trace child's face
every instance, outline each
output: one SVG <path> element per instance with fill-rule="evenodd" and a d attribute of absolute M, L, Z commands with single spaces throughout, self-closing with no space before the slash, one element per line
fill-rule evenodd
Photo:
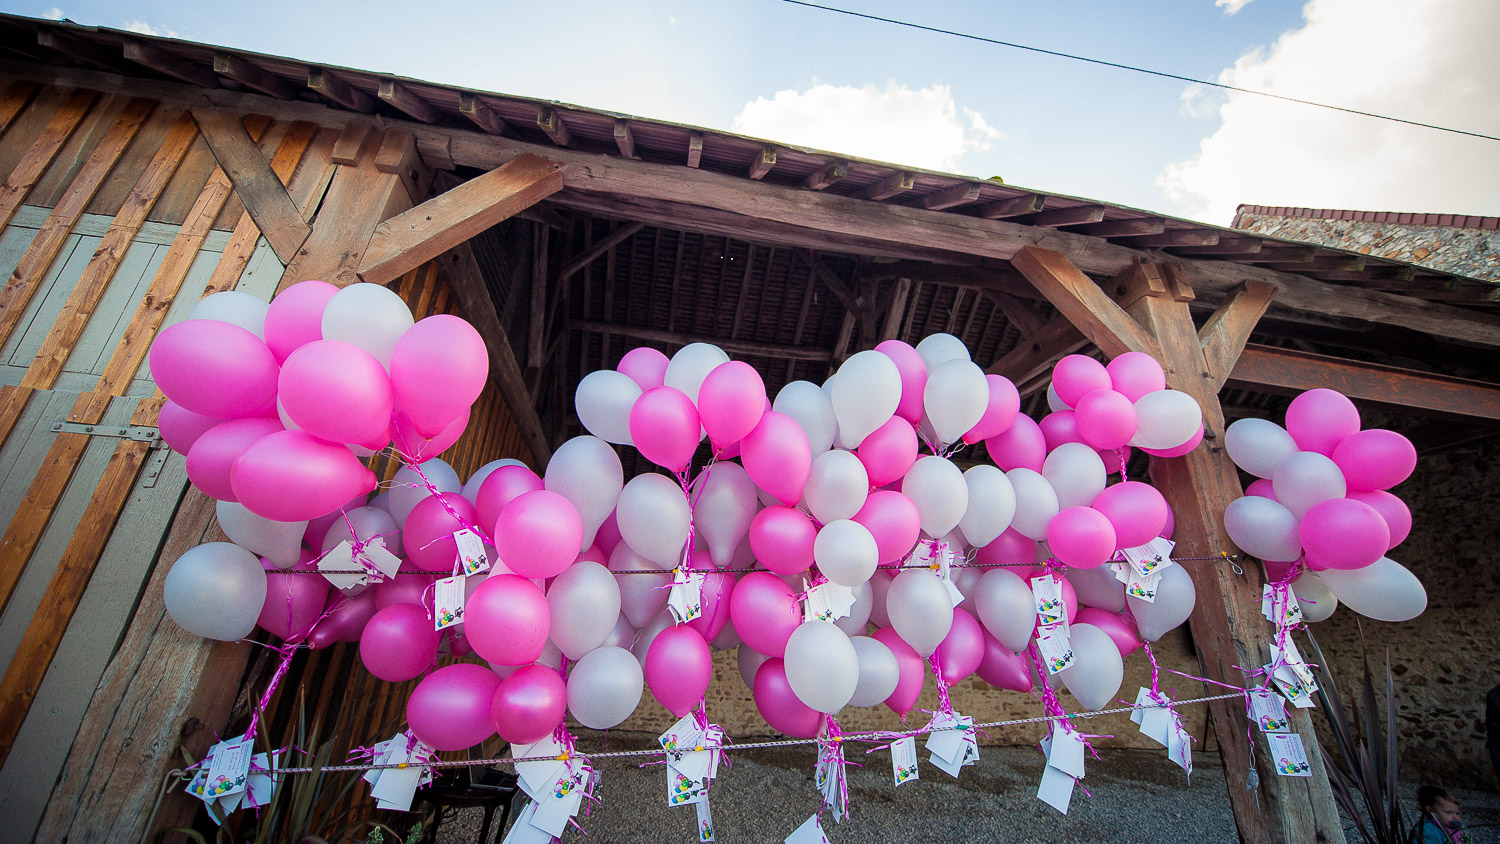
<path fill-rule="evenodd" d="M 1459 806 L 1456 802 L 1439 798 L 1428 810 L 1442 827 L 1448 827 L 1452 822 L 1461 820 Z"/>

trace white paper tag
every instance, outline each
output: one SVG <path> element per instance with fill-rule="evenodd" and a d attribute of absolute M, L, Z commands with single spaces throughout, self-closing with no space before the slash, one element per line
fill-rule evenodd
<path fill-rule="evenodd" d="M 343 591 L 368 582 L 368 575 L 361 570 L 361 566 L 354 561 L 352 543 L 347 540 L 339 543 L 323 555 L 318 564 L 318 569 L 332 586 Z"/>
<path fill-rule="evenodd" d="M 1067 624 L 1053 624 L 1041 627 L 1038 631 L 1036 641 L 1049 675 L 1053 675 L 1073 665 L 1076 659 L 1072 649 Z"/>
<path fill-rule="evenodd" d="M 426 768 L 410 764 L 407 768 L 388 768 L 381 771 L 371 791 L 371 797 L 376 800 L 379 808 L 392 809 L 399 811 L 408 811 Z M 407 743 L 403 740 L 396 741 L 390 756 L 385 764 L 399 765 L 408 762 L 411 757 L 407 749 Z"/>
<path fill-rule="evenodd" d="M 1302 622 L 1303 614 L 1297 599 L 1290 589 L 1276 590 L 1269 584 L 1263 585 L 1262 613 L 1268 620 L 1280 627 L 1294 625 Z"/>
<path fill-rule="evenodd" d="M 1279 695 L 1267 690 L 1253 690 L 1249 693 L 1252 716 L 1263 733 L 1286 732 L 1290 730 L 1290 724 L 1284 701 Z"/>
<path fill-rule="evenodd" d="M 683 624 L 702 615 L 702 589 L 706 574 L 699 572 L 688 572 L 678 569 L 674 573 L 672 585 L 670 589 L 667 604 L 668 609 L 678 624 Z"/>
<path fill-rule="evenodd" d="M 362 556 L 387 580 L 395 577 L 398 572 L 402 559 L 388 550 L 384 543 L 384 539 L 378 537 L 365 544 L 362 550 Z"/>
<path fill-rule="evenodd" d="M 514 763 L 523 790 L 535 800 L 544 800 L 547 793 L 546 789 L 558 774 L 558 769 L 564 767 L 563 762 L 554 758 L 546 758 L 535 761 Z M 511 752 L 514 759 L 537 757 L 555 757 L 563 752 L 562 747 L 551 735 L 531 745 L 511 745 Z"/>
<path fill-rule="evenodd" d="M 1171 541 L 1160 536 L 1142 546 L 1123 550 L 1122 554 L 1136 574 L 1143 578 L 1173 565 L 1171 554 L 1176 545 Z"/>
<path fill-rule="evenodd" d="M 242 806 L 257 808 L 268 806 L 274 798 L 278 782 L 274 775 L 276 766 L 268 754 L 262 753 L 254 755 Z"/>
<path fill-rule="evenodd" d="M 1082 738 L 1060 722 L 1054 722 L 1052 729 L 1047 753 L 1049 766 L 1056 768 L 1076 778 L 1082 778 L 1084 774 L 1084 756 L 1085 746 Z"/>
<path fill-rule="evenodd" d="M 1062 596 L 1060 583 L 1052 574 L 1048 573 L 1031 579 L 1031 583 L 1038 623 L 1044 626 L 1067 622 L 1066 610 Z"/>
<path fill-rule="evenodd" d="M 809 587 L 804 577 L 803 582 L 803 591 L 805 595 L 803 606 L 803 622 L 816 621 L 832 622 L 834 618 L 833 612 L 828 600 L 828 595 L 823 587 L 830 584 L 825 584 Z"/>
<path fill-rule="evenodd" d="M 898 786 L 908 781 L 920 779 L 918 767 L 918 759 L 915 744 L 915 737 L 908 736 L 895 741 L 891 746 L 892 762 L 894 785 Z"/>
<path fill-rule="evenodd" d="M 700 779 L 693 779 L 686 776 L 669 764 L 667 768 L 667 806 L 672 807 L 693 804 L 707 799 L 709 782 L 706 778 Z"/>
<path fill-rule="evenodd" d="M 1191 750 L 1191 740 L 1182 724 L 1180 715 L 1175 712 L 1170 712 L 1171 724 L 1167 734 L 1168 741 L 1166 742 L 1168 758 L 1184 770 L 1186 774 L 1190 775 L 1192 771 Z"/>
<path fill-rule="evenodd" d="M 554 837 L 561 837 L 567 826 L 568 820 L 576 815 L 581 808 L 583 798 L 589 782 L 591 770 L 582 766 L 576 771 L 570 771 L 565 767 L 553 781 L 544 799 L 538 802 L 536 812 L 530 822 L 534 826 L 547 832 Z"/>
<path fill-rule="evenodd" d="M 1157 593 L 1161 576 L 1159 571 L 1144 577 L 1132 569 L 1126 583 L 1126 597 L 1133 597 L 1146 602 L 1154 603 Z"/>
<path fill-rule="evenodd" d="M 810 817 L 792 833 L 784 839 L 784 844 L 830 844 L 829 840 L 821 826 L 819 816 L 815 814 Z"/>
<path fill-rule="evenodd" d="M 715 842 L 714 830 L 709 801 L 706 799 L 695 804 L 697 815 L 697 829 L 699 842 Z"/>
<path fill-rule="evenodd" d="M 437 580 L 434 585 L 434 622 L 436 631 L 462 623 L 464 619 L 465 601 L 466 597 L 465 574 Z"/>
<path fill-rule="evenodd" d="M 1037 794 L 1038 798 L 1063 814 L 1067 813 L 1072 793 L 1076 783 L 1076 779 L 1070 775 L 1050 765 L 1045 766 Z"/>
<path fill-rule="evenodd" d="M 554 837 L 533 824 L 539 803 L 534 802 L 528 802 L 518 813 L 517 818 L 501 844 L 552 844 Z"/>
<path fill-rule="evenodd" d="M 1310 765 L 1300 736 L 1294 733 L 1268 733 L 1267 736 L 1272 756 L 1275 761 L 1278 774 L 1284 776 L 1311 777 Z"/>
<path fill-rule="evenodd" d="M 472 575 L 490 570 L 490 565 L 486 557 L 483 541 L 471 530 L 465 528 L 452 533 L 457 549 L 458 561 L 461 565 L 462 573 L 466 575 Z"/>
<path fill-rule="evenodd" d="M 247 787 L 251 762 L 253 755 L 253 741 L 242 736 L 221 742 L 214 747 L 207 769 L 204 790 L 205 799 L 215 800 L 243 792 Z"/>

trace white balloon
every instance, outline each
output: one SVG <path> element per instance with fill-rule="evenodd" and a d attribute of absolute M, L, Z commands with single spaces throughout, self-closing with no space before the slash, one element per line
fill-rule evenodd
<path fill-rule="evenodd" d="M 1127 605 L 1136 622 L 1142 639 L 1148 642 L 1155 642 L 1166 633 L 1187 621 L 1195 605 L 1196 591 L 1191 577 L 1182 566 L 1176 564 L 1160 570 L 1160 577 L 1154 602 L 1148 602 L 1127 594 Z"/>
<path fill-rule="evenodd" d="M 237 502 L 216 501 L 216 519 L 231 542 L 265 558 L 273 565 L 281 569 L 292 568 L 300 558 L 302 537 L 306 530 L 308 522 L 281 522 L 268 519 L 252 512 Z"/>
<path fill-rule="evenodd" d="M 670 570 L 678 565 L 689 537 L 691 512 L 687 498 L 675 482 L 661 474 L 644 474 L 634 477 L 621 491 L 616 512 L 617 523 L 623 540 L 643 556 Z"/>
<path fill-rule="evenodd" d="M 899 370 L 889 357 L 879 351 L 867 350 L 853 355 L 842 364 L 831 387 L 832 403 L 839 429 L 839 438 L 846 448 L 854 449 L 867 437 L 891 418 L 898 407 L 901 395 L 901 382 Z"/>
<path fill-rule="evenodd" d="M 1016 497 L 1016 510 L 1011 525 L 1017 532 L 1033 540 L 1045 540 L 1047 526 L 1060 510 L 1058 495 L 1046 478 L 1036 471 L 1024 468 L 1018 468 L 1005 473 L 1011 483 Z"/>
<path fill-rule="evenodd" d="M 919 512 L 921 529 L 932 537 L 941 537 L 957 526 L 966 512 L 969 502 L 969 490 L 962 471 L 948 459 L 932 455 L 919 458 L 908 471 L 901 483 L 901 491 L 915 502 Z"/>
<path fill-rule="evenodd" d="M 789 686 L 802 703 L 819 712 L 832 715 L 849 703 L 859 684 L 860 668 L 858 655 L 848 636 L 834 625 L 819 621 L 807 621 L 794 630 L 787 643 L 784 664 Z"/>
<path fill-rule="evenodd" d="M 731 623 L 726 623 L 717 636 L 712 639 L 709 644 L 714 650 L 723 651 L 738 647 L 742 641 Z"/>
<path fill-rule="evenodd" d="M 1042 474 L 1056 493 L 1059 510 L 1074 506 L 1089 506 L 1106 487 L 1107 476 L 1102 458 L 1092 447 L 1081 443 L 1071 442 L 1060 445 L 1045 458 Z"/>
<path fill-rule="evenodd" d="M 1325 620 L 1338 608 L 1338 600 L 1317 573 L 1305 572 L 1291 583 L 1291 587 L 1301 609 L 1304 621 L 1314 623 Z"/>
<path fill-rule="evenodd" d="M 581 552 L 592 545 L 599 528 L 616 507 L 623 487 L 623 469 L 618 456 L 612 447 L 599 438 L 579 435 L 563 443 L 548 462 L 543 479 L 545 488 L 568 499 L 578 511 L 582 522 Z"/>
<path fill-rule="evenodd" d="M 446 462 L 436 457 L 418 465 L 421 476 L 409 466 L 402 466 L 393 477 L 388 504 L 389 511 L 399 525 L 403 525 L 411 511 L 420 502 L 431 495 L 432 491 L 423 481 L 421 475 L 425 475 L 428 483 L 439 492 L 459 492 L 463 488 L 455 470 Z"/>
<path fill-rule="evenodd" d="M 381 285 L 359 282 L 343 288 L 330 298 L 322 315 L 321 330 L 323 339 L 340 340 L 359 346 L 371 354 L 388 369 L 392 352 L 397 341 L 414 323 L 410 309 L 397 293 Z"/>
<path fill-rule="evenodd" d="M 1019 653 L 1028 647 L 1036 624 L 1036 609 L 1033 594 L 1027 583 L 1017 574 L 1002 568 L 995 568 L 983 573 L 974 597 L 976 613 L 984 628 L 1009 650 Z"/>
<path fill-rule="evenodd" d="M 1071 582 L 1080 603 L 1088 606 L 1112 612 L 1122 612 L 1126 607 L 1125 598 L 1124 583 L 1115 578 L 1110 567 L 1100 566 L 1095 568 L 1083 569 L 1070 569 L 1064 576 Z"/>
<path fill-rule="evenodd" d="M 643 667 L 651 646 L 658 635 L 665 629 L 674 625 L 674 621 L 668 612 L 663 612 L 650 621 L 648 625 L 641 630 L 631 651 L 637 660 Z"/>
<path fill-rule="evenodd" d="M 1322 501 L 1346 497 L 1347 493 L 1347 484 L 1343 474 L 1336 463 L 1328 457 L 1317 452 L 1308 451 L 1295 453 L 1282 461 L 1272 475 L 1272 487 L 1277 500 L 1299 520 L 1314 506 Z"/>
<path fill-rule="evenodd" d="M 813 458 L 809 477 L 804 488 L 804 499 L 813 517 L 824 524 L 843 519 L 850 519 L 864 506 L 870 486 L 868 472 L 858 457 L 846 450 L 837 449 L 824 452 Z"/>
<path fill-rule="evenodd" d="M 629 651 L 616 647 L 601 647 L 586 654 L 571 667 L 567 681 L 567 709 L 579 723 L 591 729 L 608 729 L 621 723 L 634 711 L 644 691 L 644 678 L 641 666 Z"/>
<path fill-rule="evenodd" d="M 628 573 L 661 571 L 662 566 L 642 556 L 624 542 L 620 542 L 611 553 L 609 561 L 610 570 L 617 573 L 616 578 L 621 598 L 621 612 L 633 627 L 644 630 L 660 614 L 665 606 L 672 577 L 668 574 Z"/>
<path fill-rule="evenodd" d="M 1376 620 L 1390 622 L 1407 621 L 1420 615 L 1427 607 L 1427 595 L 1421 581 L 1403 565 L 1383 556 L 1372 564 L 1361 569 L 1349 570 L 1328 569 L 1318 572 L 1318 576 L 1337 599 L 1351 610 Z"/>
<path fill-rule="evenodd" d="M 575 392 L 575 405 L 580 422 L 589 433 L 607 442 L 633 446 L 629 428 L 630 411 L 642 392 L 640 386 L 627 375 L 613 370 L 596 370 L 581 378 Z"/>
<path fill-rule="evenodd" d="M 837 619 L 833 623 L 851 637 L 863 635 L 866 630 L 873 604 L 873 589 L 868 581 L 852 588 L 854 603 L 850 610 L 850 615 Z"/>
<path fill-rule="evenodd" d="M 1072 410 L 1072 407 L 1066 404 L 1056 392 L 1055 385 L 1049 382 L 1047 393 L 1047 403 L 1051 412 L 1058 412 L 1066 410 Z"/>
<path fill-rule="evenodd" d="M 1262 478 L 1271 478 L 1277 466 L 1284 460 L 1299 451 L 1296 442 L 1283 427 L 1265 419 L 1251 417 L 1241 419 L 1229 425 L 1225 431 L 1224 442 L 1226 451 L 1237 466 L 1252 475 Z"/>
<path fill-rule="evenodd" d="M 195 635 L 215 640 L 232 641 L 245 637 L 254 630 L 266 597 L 268 577 L 254 553 L 231 543 L 211 542 L 191 548 L 173 563 L 163 586 L 165 608 L 175 622 Z"/>
<path fill-rule="evenodd" d="M 878 564 L 878 548 L 873 536 L 864 525 L 846 518 L 825 524 L 818 532 L 814 544 L 814 560 L 823 575 L 836 584 L 852 587 L 865 583 L 875 571 Z"/>
<path fill-rule="evenodd" d="M 1058 673 L 1064 684 L 1086 710 L 1097 710 L 1105 708 L 1118 692 L 1123 678 L 1123 661 L 1119 650 L 1108 634 L 1093 625 L 1080 623 L 1069 626 L 1070 645 L 1075 658 L 1074 664 Z"/>
<path fill-rule="evenodd" d="M 808 438 L 811 448 L 811 453 L 815 457 L 831 448 L 838 434 L 838 425 L 829 393 L 809 381 L 792 381 L 785 385 L 776 396 L 772 409 L 790 417 L 802 427 Z"/>
<path fill-rule="evenodd" d="M 1138 420 L 1137 431 L 1130 441 L 1129 445 L 1151 449 L 1171 449 L 1185 444 L 1202 428 L 1202 409 L 1192 397 L 1180 391 L 1167 389 L 1151 391 L 1134 402 Z"/>
<path fill-rule="evenodd" d="M 715 345 L 699 342 L 686 345 L 677 351 L 670 359 L 665 375 L 665 385 L 681 391 L 689 397 L 696 407 L 702 382 L 712 370 L 729 361 L 730 357 Z"/>
<path fill-rule="evenodd" d="M 952 579 L 956 587 L 964 597 L 955 607 L 964 609 L 971 614 L 976 614 L 975 599 L 984 571 L 978 568 L 966 566 L 953 570 Z"/>
<path fill-rule="evenodd" d="M 326 552 L 344 541 L 370 542 L 378 537 L 386 549 L 397 555 L 402 555 L 404 551 L 400 533 L 393 517 L 382 509 L 369 506 L 349 509 L 342 517 L 335 519 L 323 536 L 320 548 Z M 495 559 L 487 555 L 487 559 Z"/>
<path fill-rule="evenodd" d="M 953 607 L 946 588 L 939 579 L 926 569 L 911 569 L 900 572 L 895 578 L 886 592 L 886 609 L 892 629 L 922 657 L 930 656 L 948 634 L 953 622 Z"/>
<path fill-rule="evenodd" d="M 509 465 L 525 466 L 522 461 L 511 458 L 501 458 L 487 463 L 475 470 L 462 487 L 461 494 L 472 503 L 476 502 L 477 491 L 490 474 L 501 467 Z"/>
<path fill-rule="evenodd" d="M 935 333 L 923 338 L 914 348 L 922 358 L 928 373 L 932 373 L 937 367 L 951 360 L 971 360 L 970 352 L 959 337 L 946 333 Z"/>
<path fill-rule="evenodd" d="M 753 689 L 755 676 L 759 669 L 770 657 L 755 651 L 747 645 L 742 644 L 737 648 L 736 659 L 738 671 L 747 689 Z"/>
<path fill-rule="evenodd" d="M 993 466 L 983 464 L 972 467 L 963 473 L 965 483 L 968 489 L 968 504 L 958 526 L 964 537 L 972 547 L 981 547 L 988 545 L 1009 527 L 1015 515 L 1017 503 L 1014 488 L 1004 472 Z"/>
<path fill-rule="evenodd" d="M 569 659 L 576 660 L 603 644 L 612 631 L 621 611 L 621 593 L 615 577 L 603 565 L 587 560 L 579 560 L 570 565 L 553 579 L 546 595 L 550 613 L 550 638 Z"/>
<path fill-rule="evenodd" d="M 188 319 L 212 319 L 236 325 L 249 331 L 264 341 L 264 322 L 270 303 L 251 294 L 238 291 L 220 291 L 205 297 L 196 304 L 189 314 Z"/>
<path fill-rule="evenodd" d="M 601 647 L 619 647 L 627 650 L 632 647 L 638 634 L 638 632 L 622 612 L 617 618 L 614 626 L 606 637 Z"/>
<path fill-rule="evenodd" d="M 757 488 L 744 468 L 736 463 L 725 461 L 717 463 L 702 473 L 694 484 L 692 514 L 697 536 L 705 539 L 710 558 L 716 567 L 724 568 L 729 566 L 738 547 L 747 536 L 751 522 L 758 509 Z"/>
<path fill-rule="evenodd" d="M 1299 559 L 1301 552 L 1299 521 L 1288 509 L 1276 501 L 1259 496 L 1245 496 L 1231 502 L 1225 510 L 1224 523 L 1230 539 L 1245 552 L 1259 559 L 1285 562 Z"/>
<path fill-rule="evenodd" d="M 899 680 L 899 665 L 892 651 L 883 643 L 871 637 L 859 635 L 850 637 L 850 642 L 854 646 L 858 661 L 859 681 L 848 704 L 857 707 L 875 706 L 886 701 L 895 690 Z"/>
<path fill-rule="evenodd" d="M 956 442 L 982 419 L 989 403 L 989 386 L 983 369 L 967 359 L 951 359 L 929 370 L 923 394 L 924 414 L 931 424 L 937 440 L 944 445 Z"/>

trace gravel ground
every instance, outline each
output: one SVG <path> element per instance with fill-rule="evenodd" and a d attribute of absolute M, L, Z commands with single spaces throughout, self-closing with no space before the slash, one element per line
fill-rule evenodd
<path fill-rule="evenodd" d="M 846 758 L 866 764 L 849 772 L 850 818 L 838 825 L 825 816 L 825 829 L 832 844 L 871 842 L 1177 842 L 1231 842 L 1237 840 L 1218 755 L 1197 752 L 1190 780 L 1160 752 L 1112 749 L 1089 761 L 1084 785 L 1093 795 L 1075 791 L 1068 815 L 1061 815 L 1034 797 L 1044 761 L 1036 749 L 1020 747 L 984 747 L 978 764 L 964 769 L 958 781 L 922 760 L 921 780 L 893 788 L 888 754 L 880 750 L 869 755 L 851 746 Z M 713 815 L 719 842 L 780 842 L 817 809 L 819 798 L 813 782 L 814 748 L 809 746 L 752 750 L 736 753 L 713 787 Z M 601 804 L 579 821 L 589 836 L 569 832 L 568 840 L 579 842 L 695 841 L 695 811 L 689 807 L 670 809 L 665 805 L 663 774 L 659 765 L 641 771 L 619 759 L 602 764 Z M 1471 844 L 1500 841 L 1500 794 L 1453 790 L 1464 806 Z M 481 817 L 477 809 L 453 815 L 440 829 L 439 844 L 475 842 Z M 611 743 L 617 747 L 642 747 L 652 736 L 614 733 Z"/>

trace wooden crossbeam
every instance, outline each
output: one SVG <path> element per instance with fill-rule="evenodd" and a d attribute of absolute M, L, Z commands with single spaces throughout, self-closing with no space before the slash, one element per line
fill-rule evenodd
<path fill-rule="evenodd" d="M 37 33 L 37 41 L 39 45 L 64 54 L 85 64 L 113 73 L 130 74 L 135 70 L 123 60 L 119 53 L 106 49 L 102 46 L 65 32 L 51 29 L 39 29 Z"/>
<path fill-rule="evenodd" d="M 890 306 L 886 312 L 880 328 L 878 340 L 881 341 L 899 338 L 901 325 L 905 316 L 914 282 L 910 278 L 898 277 L 893 288 Z"/>
<path fill-rule="evenodd" d="M 291 82 L 237 56 L 227 53 L 215 53 L 213 67 L 214 73 L 233 80 L 256 91 L 284 100 L 296 99 L 297 88 Z"/>
<path fill-rule="evenodd" d="M 1238 360 L 1253 330 L 1269 307 L 1277 291 L 1274 286 L 1263 282 L 1247 282 L 1234 290 L 1224 299 L 1198 332 L 1205 359 L 1216 387 L 1221 387 Z"/>
<path fill-rule="evenodd" d="M 923 197 L 918 201 L 918 206 L 928 210 L 941 210 L 969 203 L 977 200 L 980 192 L 981 186 L 977 184 L 965 183 L 953 186 Z"/>
<path fill-rule="evenodd" d="M 775 147 L 767 145 L 760 150 L 752 162 L 746 173 L 746 177 L 753 180 L 760 180 L 774 168 L 777 160 L 777 153 Z"/>
<path fill-rule="evenodd" d="M 704 142 L 704 134 L 701 132 L 690 132 L 689 137 L 689 145 L 685 163 L 688 168 L 698 168 L 700 165 Z"/>
<path fill-rule="evenodd" d="M 913 261 L 899 261 L 876 266 L 880 275 L 886 277 L 908 276 L 919 281 L 953 285 L 1007 293 L 1020 298 L 1033 300 L 1042 298 L 1033 285 L 1009 264 L 978 266 L 959 266 Z"/>
<path fill-rule="evenodd" d="M 848 173 L 848 162 L 840 160 L 829 162 L 802 181 L 801 187 L 811 190 L 822 190 L 832 184 L 843 179 Z"/>
<path fill-rule="evenodd" d="M 1158 357 L 1160 352 L 1155 339 L 1098 286 L 1061 253 L 1025 246 L 1011 262 L 1038 290 L 1090 340 L 1112 358 L 1127 351 L 1139 351 Z"/>
<path fill-rule="evenodd" d="M 530 155 L 520 157 L 497 169 L 467 182 L 377 225 L 357 270 L 361 280 L 384 285 L 561 189 L 563 165 Z"/>
<path fill-rule="evenodd" d="M 645 227 L 644 223 L 637 221 L 622 226 L 600 241 L 594 244 L 564 265 L 559 274 L 559 281 L 565 281 L 611 250 L 620 243 L 633 236 Z"/>
<path fill-rule="evenodd" d="M 549 106 L 539 106 L 536 122 L 537 126 L 559 147 L 568 147 L 572 145 L 572 135 L 557 110 Z"/>
<path fill-rule="evenodd" d="M 493 109 L 476 95 L 468 93 L 460 94 L 459 112 L 482 130 L 490 134 L 501 135 L 506 131 L 506 123 Z"/>
<path fill-rule="evenodd" d="M 1024 194 L 1019 196 L 986 204 L 979 209 L 978 216 L 984 219 L 996 220 L 1036 213 L 1043 210 L 1045 202 L 1045 197 L 1037 194 Z"/>
<path fill-rule="evenodd" d="M 307 86 L 318 94 L 335 103 L 353 111 L 368 113 L 373 110 L 374 100 L 369 94 L 354 88 L 346 81 L 327 69 L 312 66 L 308 71 Z"/>
<path fill-rule="evenodd" d="M 1121 237 L 1151 235 L 1159 234 L 1165 231 L 1165 221 L 1160 218 L 1140 218 L 1136 219 L 1112 220 L 1082 225 L 1077 229 L 1082 233 L 1098 237 Z"/>
<path fill-rule="evenodd" d="M 1173 254 L 1188 256 L 1231 256 L 1248 255 L 1258 253 L 1262 250 L 1264 241 L 1254 238 L 1221 238 L 1217 244 L 1209 246 L 1190 246 L 1173 248 Z"/>
<path fill-rule="evenodd" d="M 627 337 L 679 347 L 695 342 L 712 343 L 731 355 L 764 357 L 776 359 L 818 361 L 827 362 L 831 353 L 826 349 L 740 341 L 724 338 L 712 338 L 672 331 L 665 331 L 639 326 L 578 320 L 569 320 L 566 327 L 570 330 Z"/>
<path fill-rule="evenodd" d="M 0 232 L 8 225 L 12 217 L 36 182 L 51 164 L 95 101 L 97 95 L 90 91 L 76 91 L 65 102 L 8 175 L 0 189 Z"/>
<path fill-rule="evenodd" d="M 1217 232 L 1201 230 L 1173 230 L 1154 235 L 1136 237 L 1131 240 L 1131 245 L 1142 247 L 1199 246 L 1209 246 L 1217 244 L 1220 236 Z"/>
<path fill-rule="evenodd" d="M 1101 206 L 1079 206 L 1071 208 L 1066 208 L 1043 211 L 1027 218 L 1025 222 L 1031 225 L 1050 227 L 1056 227 L 1098 223 L 1103 220 L 1105 209 Z"/>
<path fill-rule="evenodd" d="M 634 136 L 629 121 L 622 119 L 617 119 L 614 124 L 613 131 L 613 136 L 621 155 L 626 158 L 637 158 Z"/>
<path fill-rule="evenodd" d="M 814 277 L 832 291 L 848 311 L 856 314 L 860 312 L 862 304 L 857 296 L 841 278 L 824 264 L 811 250 L 797 252 L 808 264 L 812 270 Z"/>
<path fill-rule="evenodd" d="M 903 192 L 913 189 L 915 176 L 909 172 L 896 172 L 858 192 L 855 196 L 860 199 L 875 201 L 884 200 Z"/>
<path fill-rule="evenodd" d="M 273 171 L 258 146 L 250 137 L 238 116 L 210 108 L 198 108 L 191 112 L 220 166 L 233 184 L 246 209 L 283 264 L 290 263 L 312 231 L 288 194 L 285 186 Z"/>
<path fill-rule="evenodd" d="M 122 46 L 122 52 L 126 59 L 161 73 L 194 85 L 206 88 L 218 88 L 219 82 L 216 73 L 208 67 L 188 60 L 159 47 L 134 40 L 126 40 Z"/>
<path fill-rule="evenodd" d="M 1008 322 L 1016 327 L 1023 337 L 1029 337 L 1043 329 L 1043 322 L 1027 303 L 1015 296 L 1003 291 L 981 288 L 981 292 L 992 301 L 1005 317 Z"/>
<path fill-rule="evenodd" d="M 1034 380 L 1047 375 L 1058 360 L 1089 345 L 1089 341 L 1066 316 L 1060 314 L 1054 317 L 1039 329 L 1024 336 L 1012 350 L 986 369 L 988 373 L 1006 377 L 1019 387 L 1030 386 Z"/>
<path fill-rule="evenodd" d="M 380 79 L 377 91 L 378 98 L 423 123 L 431 124 L 441 122 L 439 113 L 431 104 L 402 84 L 392 79 Z"/>
<path fill-rule="evenodd" d="M 371 124 L 358 119 L 348 123 L 343 127 L 332 148 L 331 159 L 334 164 L 349 166 L 358 166 L 362 158 L 362 150 L 376 128 Z"/>

